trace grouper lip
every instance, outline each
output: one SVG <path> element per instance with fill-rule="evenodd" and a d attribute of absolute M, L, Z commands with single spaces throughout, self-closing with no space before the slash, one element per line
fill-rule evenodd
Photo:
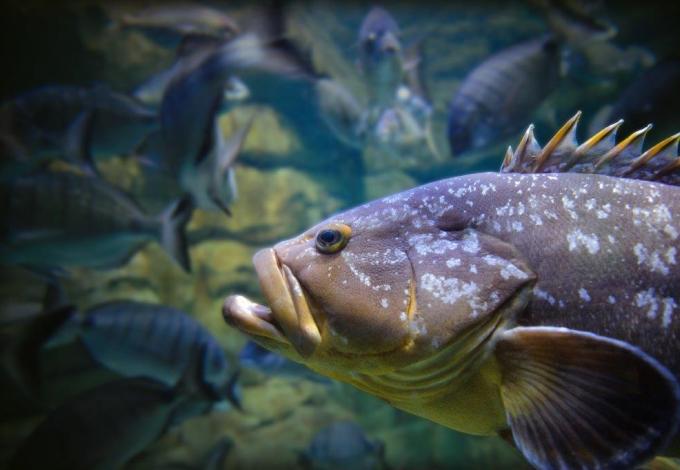
<path fill-rule="evenodd" d="M 255 254 L 253 261 L 262 291 L 270 307 L 258 305 L 240 296 L 232 296 L 226 299 L 223 309 L 223 314 L 226 321 L 247 333 L 257 336 L 262 336 L 292 345 L 301 356 L 308 357 L 314 352 L 321 341 L 321 334 L 308 305 L 303 289 L 289 267 L 280 262 L 274 249 L 264 249 Z"/>

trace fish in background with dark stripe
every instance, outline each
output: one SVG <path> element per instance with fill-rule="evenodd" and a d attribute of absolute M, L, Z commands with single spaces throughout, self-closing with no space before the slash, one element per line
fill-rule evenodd
<path fill-rule="evenodd" d="M 532 0 L 552 33 L 516 44 L 496 52 L 476 66 L 464 79 L 452 98 L 449 108 L 447 135 L 452 156 L 456 157 L 466 151 L 487 146 L 518 133 L 539 106 L 558 86 L 564 72 L 568 72 L 571 64 L 570 56 L 584 56 L 586 61 L 595 61 L 588 54 L 604 44 L 611 53 L 618 52 L 617 47 L 605 42 L 615 34 L 616 30 L 612 25 L 600 20 L 601 13 L 587 11 L 572 3 L 549 0 Z"/>
<path fill-rule="evenodd" d="M 119 468 L 150 445 L 172 426 L 178 425 L 189 418 L 207 412 L 216 401 L 213 392 L 205 388 L 201 378 L 200 363 L 195 357 L 190 359 L 194 366 L 187 369 L 175 386 L 169 386 L 159 381 L 144 377 L 125 378 L 105 383 L 70 398 L 52 411 L 47 416 L 28 436 L 17 449 L 9 463 L 11 469 L 43 468 L 64 469 Z"/>
<path fill-rule="evenodd" d="M 508 435 L 532 466 L 543 469 L 599 468 L 633 469 L 658 455 L 680 455 L 680 181 L 679 132 L 643 151 L 644 128 L 616 142 L 615 133 L 621 122 L 611 124 L 580 144 L 574 137 L 579 112 L 541 148 L 530 126 L 516 149 L 508 149 L 501 172 L 473 174 L 438 181 L 359 206 L 329 218 L 298 236 L 256 253 L 254 264 L 267 305 L 259 305 L 238 294 L 227 298 L 222 310 L 225 321 L 265 347 L 304 364 L 319 373 L 353 385 L 401 409 L 459 431 L 481 435 Z"/>
<path fill-rule="evenodd" d="M 449 107 L 447 134 L 452 155 L 456 156 L 470 149 L 481 148 L 520 130 L 531 114 L 550 93 L 556 88 L 560 78 L 561 46 L 554 36 L 545 36 L 526 41 L 499 51 L 481 63 L 467 75 L 456 92 Z"/>
<path fill-rule="evenodd" d="M 189 315 L 177 309 L 162 305 L 131 301 L 113 301 L 93 306 L 83 313 L 74 313 L 64 325 L 53 336 L 47 346 L 52 347 L 71 342 L 77 338 L 85 347 L 95 361 L 105 367 L 125 377 L 148 377 L 171 387 L 176 386 L 187 370 L 194 368 L 200 371 L 197 381 L 218 399 L 229 399 L 235 407 L 240 407 L 236 382 L 239 373 L 229 362 L 222 348 L 212 334 Z"/>
<path fill-rule="evenodd" d="M 0 221 L 0 260 L 6 264 L 22 265 L 42 271 L 55 268 L 82 267 L 105 268 L 123 264 L 149 241 L 156 240 L 183 269 L 190 270 L 190 263 L 184 231 L 193 211 L 193 204 L 189 196 L 172 202 L 162 213 L 154 216 L 146 214 L 129 196 L 100 178 L 84 176 L 70 172 L 41 172 L 0 183 L 0 203 L 3 209 Z"/>

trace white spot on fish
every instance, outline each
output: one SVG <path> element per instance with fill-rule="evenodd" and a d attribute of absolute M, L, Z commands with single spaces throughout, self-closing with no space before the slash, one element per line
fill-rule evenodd
<path fill-rule="evenodd" d="M 583 288 L 578 289 L 579 297 L 583 300 L 587 302 L 591 302 L 591 298 L 587 290 Z"/>
<path fill-rule="evenodd" d="M 609 295 L 607 299 L 608 303 L 613 304 L 617 303 L 616 302 L 616 298 L 614 296 L 610 295 Z"/>
<path fill-rule="evenodd" d="M 579 246 L 583 246 L 590 254 L 596 254 L 599 250 L 599 242 L 598 237 L 594 234 L 585 234 L 579 229 L 573 231 L 568 233 L 566 237 L 568 243 L 569 251 L 575 251 Z"/>
<path fill-rule="evenodd" d="M 477 268 L 475 264 L 472 264 L 469 269 L 469 271 L 475 274 L 479 273 L 478 272 Z"/>
<path fill-rule="evenodd" d="M 672 297 L 667 297 L 662 300 L 663 305 L 662 320 L 662 325 L 665 329 L 670 325 L 673 312 L 677 305 L 675 301 Z"/>
<path fill-rule="evenodd" d="M 657 250 L 650 252 L 645 246 L 638 242 L 633 248 L 633 251 L 637 259 L 638 265 L 643 265 L 649 268 L 653 272 L 657 272 L 666 275 L 669 273 L 669 268 L 663 261 L 662 255 Z"/>
<path fill-rule="evenodd" d="M 517 221 L 513 221 L 511 227 L 512 225 L 512 229 L 517 232 L 522 232 L 523 230 L 523 225 L 521 222 Z"/>
<path fill-rule="evenodd" d="M 570 216 L 574 220 L 578 219 L 578 216 L 574 210 L 573 210 L 575 206 L 574 201 L 570 199 L 566 196 L 562 196 L 562 203 L 564 208 Z"/>
<path fill-rule="evenodd" d="M 402 321 L 406 321 L 407 319 L 407 314 L 404 312 L 400 312 L 400 320 Z"/>
<path fill-rule="evenodd" d="M 533 213 L 529 215 L 530 220 L 537 226 L 543 225 L 543 223 L 541 217 L 538 215 Z"/>
<path fill-rule="evenodd" d="M 453 268 L 461 265 L 461 260 L 458 258 L 451 258 L 446 261 L 446 266 L 450 268 Z"/>
<path fill-rule="evenodd" d="M 635 305 L 642 308 L 645 307 L 649 307 L 647 311 L 647 318 L 653 319 L 656 317 L 658 309 L 658 300 L 656 296 L 653 288 L 650 288 L 645 291 L 638 292 L 635 297 Z"/>
<path fill-rule="evenodd" d="M 673 313 L 677 305 L 675 299 L 671 297 L 667 297 L 661 298 L 656 295 L 654 288 L 650 288 L 645 291 L 638 292 L 635 297 L 635 305 L 642 308 L 647 307 L 647 318 L 654 319 L 656 318 L 660 308 L 661 308 L 661 315 L 662 325 L 665 329 L 670 325 Z"/>
<path fill-rule="evenodd" d="M 425 273 L 421 278 L 420 287 L 429 292 L 435 297 L 445 304 L 452 305 L 462 298 L 473 298 L 478 294 L 480 289 L 476 283 L 472 282 L 465 282 L 455 278 L 447 278 L 443 276 L 439 276 L 429 273 Z"/>
<path fill-rule="evenodd" d="M 381 306 L 384 308 L 388 308 L 389 304 L 388 299 L 384 298 L 382 298 L 380 302 Z"/>
<path fill-rule="evenodd" d="M 473 232 L 463 239 L 462 246 L 463 251 L 473 254 L 479 253 L 480 247 L 478 239 L 477 234 Z"/>
<path fill-rule="evenodd" d="M 556 300 L 552 295 L 547 292 L 537 288 L 534 288 L 533 292 L 536 297 L 545 300 L 551 305 L 555 305 L 556 301 Z"/>

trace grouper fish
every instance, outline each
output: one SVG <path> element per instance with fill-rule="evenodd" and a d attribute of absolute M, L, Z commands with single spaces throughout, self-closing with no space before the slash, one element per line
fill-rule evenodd
<path fill-rule="evenodd" d="M 634 468 L 657 454 L 678 454 L 680 410 L 680 221 L 678 134 L 642 152 L 637 148 L 644 129 L 614 144 L 615 123 L 579 145 L 574 137 L 578 113 L 542 148 L 530 127 L 516 150 L 509 149 L 501 172 L 452 177 L 378 200 L 334 216 L 299 235 L 255 254 L 254 263 L 268 307 L 237 295 L 227 297 L 222 311 L 226 321 L 263 345 L 315 370 L 382 398 L 394 406 L 459 431 L 481 435 L 505 434 L 536 468 Z"/>

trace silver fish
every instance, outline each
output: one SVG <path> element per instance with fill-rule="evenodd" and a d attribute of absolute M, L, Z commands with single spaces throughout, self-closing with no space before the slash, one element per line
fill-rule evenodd
<path fill-rule="evenodd" d="M 223 350 L 212 334 L 186 313 L 168 306 L 129 301 L 114 301 L 95 306 L 83 313 L 74 315 L 56 334 L 48 346 L 56 346 L 78 338 L 96 362 L 126 377 L 142 376 L 158 381 L 170 387 L 175 386 L 190 368 L 199 370 L 199 382 L 216 396 L 230 399 L 236 406 L 240 406 L 235 388 L 236 373 L 230 365 Z"/>
<path fill-rule="evenodd" d="M 68 172 L 44 172 L 8 181 L 0 186 L 0 196 L 4 209 L 1 224 L 0 254 L 4 263 L 26 265 L 34 268 L 75 267 L 107 267 L 120 265 L 149 241 L 157 240 L 174 260 L 185 270 L 191 269 L 184 230 L 193 210 L 192 202 L 187 198 L 173 202 L 158 216 L 148 216 L 123 192 L 96 177 L 87 177 Z"/>
<path fill-rule="evenodd" d="M 358 34 L 359 62 L 360 70 L 366 78 L 372 106 L 379 108 L 390 105 L 393 101 L 398 87 L 402 82 L 404 76 L 402 50 L 402 46 L 399 39 L 400 33 L 399 27 L 396 21 L 389 12 L 380 7 L 373 7 L 367 14 L 362 23 Z"/>
<path fill-rule="evenodd" d="M 223 40 L 199 37 L 195 38 L 190 36 L 185 38 L 178 48 L 175 60 L 171 66 L 153 75 L 133 90 L 132 95 L 141 102 L 148 106 L 156 108 L 160 105 L 166 89 L 175 79 L 191 70 L 209 54 L 225 42 Z M 227 78 L 225 85 L 224 97 L 225 101 L 241 101 L 247 98 L 249 94 L 247 86 L 238 77 L 232 76 Z"/>
<path fill-rule="evenodd" d="M 10 469 L 44 468 L 63 469 L 110 469 L 119 468 L 161 436 L 169 426 L 189 417 L 185 412 L 188 403 L 204 400 L 198 393 L 187 393 L 178 388 L 171 388 L 161 383 L 145 378 L 129 378 L 106 383 L 71 398 L 48 415 L 18 448 L 9 464 Z"/>
<path fill-rule="evenodd" d="M 72 86 L 52 85 L 33 90 L 4 103 L 0 109 L 0 134 L 3 135 L 14 152 L 11 156 L 16 160 L 38 162 L 44 157 L 65 152 L 74 129 L 74 124 L 80 116 L 89 113 L 93 115 L 91 146 L 88 150 L 95 157 L 128 154 L 142 139 L 144 135 L 158 125 L 157 113 L 131 97 L 114 91 L 103 85 L 87 88 Z"/>
<path fill-rule="evenodd" d="M 292 361 L 281 355 L 268 350 L 253 341 L 248 341 L 239 353 L 239 362 L 244 368 L 248 368 L 256 370 L 268 375 L 302 378 L 310 381 L 328 384 L 330 381 L 323 377 L 311 371 L 303 365 Z"/>
<path fill-rule="evenodd" d="M 199 35 L 224 39 L 232 37 L 238 33 L 240 29 L 236 21 L 221 10 L 193 3 L 168 3 L 144 8 L 135 11 L 113 10 L 114 26 L 121 29 L 137 29 L 143 31 L 152 39 L 164 46 L 173 46 L 188 35 Z"/>
<path fill-rule="evenodd" d="M 560 46 L 553 37 L 541 37 L 508 48 L 496 53 L 483 62 L 468 74 L 452 99 L 449 109 L 447 134 L 452 155 L 456 156 L 470 149 L 482 147 L 518 132 L 533 112 L 540 104 L 557 86 L 560 69 Z"/>
<path fill-rule="evenodd" d="M 304 468 L 312 470 L 335 470 L 346 469 L 377 470 L 386 468 L 384 457 L 384 445 L 381 441 L 369 439 L 359 425 L 350 421 L 337 421 L 321 429 L 315 436 L 301 456 L 300 460 Z"/>
<path fill-rule="evenodd" d="M 317 81 L 315 85 L 316 96 L 322 118 L 327 125 L 340 141 L 352 147 L 361 148 L 363 144 L 363 136 L 365 124 L 365 111 L 351 92 L 337 80 L 325 78 Z"/>
<path fill-rule="evenodd" d="M 249 73 L 260 74 L 274 74 L 312 80 L 317 77 L 309 63 L 290 42 L 280 38 L 270 38 L 267 32 L 251 31 L 240 35 L 226 43 L 209 55 L 192 69 L 174 79 L 165 91 L 161 105 L 161 131 L 164 158 L 180 166 L 180 184 L 189 192 L 196 188 L 203 188 L 201 171 L 197 169 L 211 153 L 221 171 L 208 164 L 212 176 L 224 182 L 224 166 L 220 163 L 222 159 L 215 150 L 216 114 L 222 104 L 225 81 L 235 72 L 245 76 Z M 217 194 L 223 186 L 210 186 L 208 198 L 196 197 L 199 207 L 221 209 L 228 213 L 225 202 Z"/>
<path fill-rule="evenodd" d="M 661 120 L 664 126 L 663 130 L 653 129 L 661 137 L 661 132 L 676 129 L 680 123 L 677 111 L 680 106 L 680 98 L 677 92 L 677 85 L 680 79 L 680 59 L 668 59 L 662 61 L 635 77 L 622 92 L 619 98 L 610 106 L 606 107 L 604 120 L 594 122 L 594 128 L 601 128 L 603 124 L 614 122 L 620 119 L 625 120 L 620 130 L 630 132 L 645 126 L 654 120 Z"/>

